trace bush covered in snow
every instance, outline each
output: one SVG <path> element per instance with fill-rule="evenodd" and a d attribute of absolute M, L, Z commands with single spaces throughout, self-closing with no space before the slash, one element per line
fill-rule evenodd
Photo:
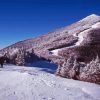
<path fill-rule="evenodd" d="M 6 58 L 7 56 L 6 63 L 15 64 L 21 66 L 26 65 L 28 63 L 32 63 L 40 59 L 42 58 L 40 58 L 35 54 L 33 49 L 29 51 L 28 51 L 25 49 L 11 48 L 11 49 L 5 52 Z"/>
<path fill-rule="evenodd" d="M 99 83 L 100 85 L 100 61 L 98 55 L 97 58 L 94 60 L 93 60 L 84 67 L 83 71 L 80 75 L 80 80 L 85 81 L 96 83 Z"/>
<path fill-rule="evenodd" d="M 91 62 L 86 64 L 82 62 L 77 62 L 77 60 L 75 58 L 71 57 L 69 59 L 65 60 L 64 61 L 63 63 L 58 65 L 58 70 L 57 68 L 56 74 L 66 78 L 73 78 L 71 79 L 86 81 L 96 83 L 100 83 L 100 63 L 98 55 L 96 59 L 91 61 Z"/>
<path fill-rule="evenodd" d="M 67 78 L 74 78 L 75 74 L 74 76 L 76 70 L 77 73 L 79 70 L 79 63 L 74 59 L 75 58 L 71 56 L 71 57 L 68 58 L 70 59 L 65 59 L 63 63 L 60 64 L 57 70 L 56 74 Z"/>

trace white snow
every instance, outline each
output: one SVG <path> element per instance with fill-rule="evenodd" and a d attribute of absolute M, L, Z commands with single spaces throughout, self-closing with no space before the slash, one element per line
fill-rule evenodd
<path fill-rule="evenodd" d="M 99 20 L 98 19 L 100 20 L 100 16 L 99 16 L 95 14 L 92 14 L 83 19 L 78 22 L 87 21 L 87 22 L 91 21 L 95 22 Z"/>
<path fill-rule="evenodd" d="M 56 49 L 51 51 L 52 55 L 54 55 L 58 56 L 58 53 L 60 49 Z"/>
<path fill-rule="evenodd" d="M 100 28 L 100 22 L 97 23 L 93 25 L 92 24 L 92 28 Z"/>
<path fill-rule="evenodd" d="M 62 78 L 46 72 L 42 71 L 42 69 L 41 68 L 31 67 L 26 67 L 20 66 L 20 67 L 12 65 L 5 65 L 3 69 L 2 67 L 0 70 L 0 100 L 100 100 L 100 86 L 95 84 L 85 82 L 75 81 L 76 80 Z"/>
<path fill-rule="evenodd" d="M 79 46 L 82 42 L 84 39 L 83 37 L 84 33 L 85 32 L 81 32 L 78 36 L 78 42 L 76 42 L 75 46 Z"/>

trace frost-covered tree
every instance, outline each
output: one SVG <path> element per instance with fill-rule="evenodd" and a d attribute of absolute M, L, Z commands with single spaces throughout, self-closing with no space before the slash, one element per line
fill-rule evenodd
<path fill-rule="evenodd" d="M 23 50 L 19 50 L 15 59 L 16 63 L 16 65 L 20 65 L 19 66 L 25 65 L 25 51 Z"/>
<path fill-rule="evenodd" d="M 64 59 L 64 62 L 61 64 L 57 66 L 59 66 L 56 73 L 56 74 L 60 75 L 59 74 L 64 77 L 70 78 L 70 70 L 73 68 L 74 64 L 74 58 L 72 56 L 67 59 Z"/>
<path fill-rule="evenodd" d="M 100 61 L 98 55 L 95 60 L 93 60 L 85 66 L 84 70 L 83 71 L 80 76 L 80 80 L 91 82 L 95 83 L 99 83 L 100 85 Z"/>
<path fill-rule="evenodd" d="M 79 79 L 80 70 L 80 66 L 76 59 L 75 59 L 73 64 L 73 68 L 69 71 L 70 77 L 70 78 L 75 79 Z"/>
<path fill-rule="evenodd" d="M 70 57 L 69 59 L 66 60 L 66 58 L 62 64 L 59 64 L 59 66 L 57 70 L 56 74 L 62 76 L 63 77 L 75 79 L 85 81 L 96 83 L 99 83 L 100 85 L 100 60 L 98 55 L 96 58 L 89 63 L 86 64 L 81 62 L 77 62 L 77 60 L 75 59 L 72 58 L 74 57 Z"/>

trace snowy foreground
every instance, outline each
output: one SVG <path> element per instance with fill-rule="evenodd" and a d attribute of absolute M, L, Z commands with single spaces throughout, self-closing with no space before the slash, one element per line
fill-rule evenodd
<path fill-rule="evenodd" d="M 5 65 L 3 69 L 1 67 L 0 70 L 0 100 L 100 100 L 100 86 L 95 84 L 84 82 L 77 81 L 69 79 L 62 78 L 46 72 L 41 70 L 43 69 L 42 68 L 30 67 L 21 67 L 10 65 Z"/>

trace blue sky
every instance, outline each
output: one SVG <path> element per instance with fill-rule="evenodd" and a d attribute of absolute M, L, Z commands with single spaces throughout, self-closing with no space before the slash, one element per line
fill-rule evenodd
<path fill-rule="evenodd" d="M 2 48 L 14 43 L 18 41 L 30 38 L 36 37 L 54 30 L 55 29 L 69 25 L 89 15 L 94 13 L 95 14 L 100 15 L 100 0 L 0 0 L 0 48 Z"/>

